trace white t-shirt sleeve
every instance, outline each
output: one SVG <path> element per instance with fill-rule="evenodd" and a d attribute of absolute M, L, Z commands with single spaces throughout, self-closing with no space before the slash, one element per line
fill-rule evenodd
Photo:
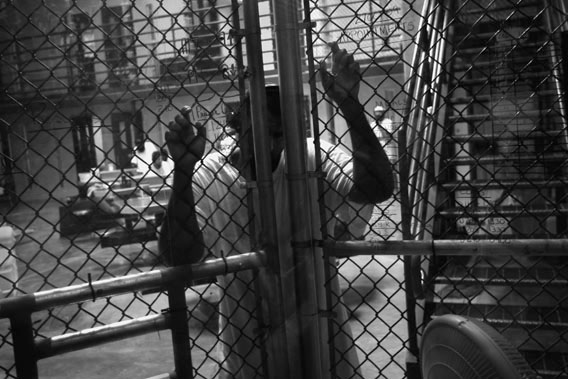
<path fill-rule="evenodd" d="M 331 145 L 331 144 L 321 140 L 320 144 L 322 153 L 321 157 L 322 161 L 322 165 L 321 169 L 325 175 L 325 179 L 332 189 L 337 192 L 340 196 L 345 197 L 349 194 L 353 185 L 353 166 L 352 157 L 346 153 L 338 146 Z"/>
<path fill-rule="evenodd" d="M 331 211 L 335 213 L 338 218 L 348 225 L 349 231 L 352 236 L 358 238 L 363 235 L 367 227 L 372 214 L 373 204 L 361 204 L 350 201 L 347 198 L 353 186 L 353 164 L 352 157 L 340 148 L 321 140 L 322 160 L 322 170 L 325 176 L 325 180 L 330 186 L 329 191 L 335 191 L 333 197 L 337 199 L 335 205 L 329 204 Z"/>

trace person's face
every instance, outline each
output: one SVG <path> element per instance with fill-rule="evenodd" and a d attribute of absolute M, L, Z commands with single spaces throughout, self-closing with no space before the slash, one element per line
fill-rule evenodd
<path fill-rule="evenodd" d="M 381 121 L 384 117 L 386 112 L 385 110 L 379 110 L 375 111 L 375 118 L 377 121 Z"/>
<path fill-rule="evenodd" d="M 163 161 L 161 156 L 158 156 L 155 161 L 154 163 L 155 167 L 160 168 L 161 168 L 162 164 Z"/>
<path fill-rule="evenodd" d="M 224 135 L 219 144 L 219 151 L 226 157 L 230 157 L 237 145 L 238 135 L 235 131 L 234 133 Z"/>
<path fill-rule="evenodd" d="M 268 113 L 267 120 L 269 132 L 270 144 L 271 165 L 274 172 L 279 162 L 281 154 L 284 148 L 285 141 L 284 140 L 283 130 L 280 118 L 279 116 L 272 115 L 269 111 Z"/>
<path fill-rule="evenodd" d="M 275 170 L 280 160 L 281 154 L 284 148 L 284 138 L 280 118 L 268 112 L 267 115 L 267 125 L 269 133 L 269 137 L 271 166 L 273 171 Z M 236 146 L 229 157 L 230 163 L 242 172 L 244 170 L 246 163 L 243 151 L 249 151 L 251 158 L 251 170 L 254 180 L 256 167 L 255 160 L 254 147 L 251 128 L 249 127 L 245 136 L 238 138 Z"/>

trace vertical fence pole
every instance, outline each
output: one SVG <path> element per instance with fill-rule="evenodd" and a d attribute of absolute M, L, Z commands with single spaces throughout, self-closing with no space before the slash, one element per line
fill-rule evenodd
<path fill-rule="evenodd" d="M 167 287 L 168 292 L 169 310 L 171 316 L 170 326 L 172 338 L 175 370 L 178 379 L 185 379 L 193 378 L 189 334 L 189 330 L 187 316 L 187 306 L 185 296 L 185 286 L 183 282 L 174 282 Z"/>
<path fill-rule="evenodd" d="M 170 317 L 169 327 L 171 331 L 176 378 L 181 379 L 188 379 L 193 378 L 193 374 L 188 321 L 188 312 L 185 294 L 185 282 L 182 278 L 171 282 L 166 287 L 167 292 Z M 182 251 L 174 251 L 172 255 L 172 266 L 178 266 L 182 264 L 182 255 L 186 252 Z"/>
<path fill-rule="evenodd" d="M 243 58 L 243 39 L 245 32 L 241 26 L 239 10 L 241 0 L 231 0 L 232 10 L 232 21 L 234 30 L 236 34 L 235 55 L 237 65 L 239 97 L 241 104 L 246 97 L 246 87 L 245 78 L 249 73 L 252 77 L 251 81 L 256 82 L 259 75 L 264 86 L 264 74 L 258 75 L 255 69 L 248 70 L 244 67 Z M 271 320 L 266 318 L 273 314 L 269 311 L 267 316 L 263 308 L 262 303 L 274 299 L 276 307 L 272 304 L 267 308 L 271 310 L 278 310 L 277 306 L 282 303 L 271 293 L 281 287 L 265 283 L 266 278 L 274 279 L 275 275 L 259 275 L 260 271 L 255 271 L 255 292 L 261 295 L 257 297 L 257 308 L 256 317 L 260 325 L 272 324 Z M 275 348 L 272 339 L 263 335 L 260 341 L 263 371 L 266 378 L 270 378 L 272 372 L 276 371 L 286 373 L 286 368 L 278 370 L 269 366 L 269 361 L 273 363 L 275 354 L 280 350 L 286 351 L 286 348 Z M 275 230 L 274 222 L 268 214 L 273 207 L 272 191 L 269 191 L 267 201 L 271 201 L 268 207 L 264 207 L 264 203 L 259 205 L 262 223 L 269 232 Z M 249 227 L 249 238 L 252 251 L 256 250 L 259 245 L 255 222 L 250 222 Z M 248 212 L 249 219 L 253 220 L 255 215 L 254 202 L 254 193 L 249 188 L 247 192 Z M 240 112 L 241 120 L 242 134 L 250 133 L 249 115 L 245 112 Z M 252 169 L 251 164 L 247 164 L 244 169 L 244 175 L 247 181 L 252 177 Z M 251 4 L 248 0 L 244 5 L 244 18 L 249 21 Z M 269 246 L 265 246 L 264 250 L 269 257 L 277 256 L 277 251 L 273 251 Z M 245 157 L 250 156 L 250 146 L 242 144 L 241 149 Z M 254 67 L 262 67 L 262 65 L 256 65 L 257 54 L 249 54 L 249 62 L 255 63 Z M 258 36 L 253 32 L 245 41 L 258 40 Z M 256 169 L 262 173 L 257 174 L 257 178 L 265 178 L 263 169 Z M 267 241 L 272 241 L 272 237 L 266 237 Z M 265 193 L 263 188 L 258 192 Z M 262 200 L 265 196 L 259 195 Z M 278 339 L 285 341 L 284 337 Z M 260 149 L 261 153 L 266 149 Z M 273 266 L 269 264 L 269 270 Z M 270 351 L 269 355 L 264 353 Z M 264 328 L 265 333 L 268 328 Z"/>
<path fill-rule="evenodd" d="M 412 233 L 412 207 L 417 195 L 411 185 L 415 181 L 410 178 L 410 172 L 414 173 L 415 161 L 419 158 L 414 145 L 418 140 L 417 135 L 418 134 L 415 114 L 422 110 L 416 109 L 419 97 L 418 93 L 422 90 L 421 86 L 424 67 L 425 53 L 425 45 L 427 41 L 429 29 L 428 28 L 430 16 L 434 3 L 433 1 L 424 1 L 421 14 L 412 62 L 408 84 L 406 91 L 408 97 L 404 108 L 402 129 L 398 135 L 399 152 L 404 152 L 399 160 L 401 218 L 402 240 L 409 240 L 413 238 Z M 417 337 L 416 302 L 413 291 L 416 286 L 412 258 L 404 255 L 405 298 L 407 313 L 407 327 L 408 335 L 406 363 L 406 376 L 410 379 L 417 379 L 421 378 L 418 359 L 419 354 Z M 412 123 L 412 129 L 408 129 Z"/>
<path fill-rule="evenodd" d="M 306 48 L 310 95 L 312 106 L 311 110 L 314 140 L 314 146 L 316 150 L 315 159 L 315 167 L 321 167 L 322 161 L 320 150 L 320 134 L 317 91 L 317 78 L 315 66 L 314 49 L 312 30 L 313 25 L 311 19 L 310 0 L 303 0 L 304 12 L 304 21 Z M 331 377 L 335 377 L 336 373 L 336 356 L 335 347 L 332 341 L 335 331 L 335 326 L 333 321 L 329 317 L 320 319 L 322 326 L 327 329 L 320 328 L 322 340 L 322 351 L 321 358 L 322 376 L 326 377 L 328 372 Z M 325 257 L 324 268 L 324 280 L 326 284 L 325 293 L 325 302 L 327 306 L 321 309 L 329 315 L 338 301 L 332 297 L 331 283 L 332 275 L 334 275 L 334 265 L 335 261 Z M 326 214 L 323 196 L 318 200 L 321 238 L 324 241 L 328 239 L 328 234 L 326 222 Z M 333 141 L 336 144 L 335 131 L 335 120 L 332 116 L 328 122 L 327 127 L 331 133 Z M 317 192 L 320 194 L 324 193 L 324 185 L 322 176 L 318 176 L 317 183 Z M 330 115 L 335 111 L 331 102 L 324 102 Z M 327 348 L 324 346 L 327 342 Z"/>
<path fill-rule="evenodd" d="M 300 24 L 298 20 L 298 13 L 301 6 L 300 1 L 286 1 L 272 0 L 273 6 L 282 112 L 285 116 L 283 120 L 286 154 L 289 199 L 291 219 L 303 221 L 292 223 L 292 244 L 296 266 L 295 270 L 299 313 L 301 350 L 294 355 L 298 362 L 302 362 L 303 378 L 317 379 L 322 377 L 322 355 L 319 319 L 320 310 L 318 305 L 317 288 L 324 283 L 316 283 L 316 273 L 315 250 L 313 245 L 310 222 L 312 206 L 309 197 L 309 190 L 306 163 L 307 155 L 306 126 L 303 117 L 303 92 L 300 47 Z"/>
<path fill-rule="evenodd" d="M 299 347 L 288 335 L 287 329 L 298 330 L 295 318 L 295 304 L 294 287 L 288 288 L 289 281 L 283 274 L 291 271 L 288 260 L 279 254 L 272 175 L 272 170 L 269 137 L 267 127 L 265 85 L 262 54 L 262 48 L 258 5 L 256 1 L 247 0 L 243 2 L 244 8 L 245 38 L 247 46 L 248 72 L 250 76 L 251 118 L 253 126 L 253 134 L 260 216 L 263 234 L 262 238 L 263 248 L 266 252 L 267 268 L 258 278 L 266 281 L 262 287 L 264 300 L 268 302 L 269 331 L 267 344 L 268 352 L 267 365 L 268 372 L 266 378 L 278 378 L 285 379 L 298 377 L 295 367 L 290 364 L 289 355 L 291 351 L 297 351 Z M 293 328 L 287 328 L 291 323 Z"/>
<path fill-rule="evenodd" d="M 14 350 L 17 377 L 21 379 L 38 379 L 38 369 L 35 348 L 34 338 L 32 325 L 31 314 L 26 314 L 24 315 L 19 315 L 10 318 Z"/>

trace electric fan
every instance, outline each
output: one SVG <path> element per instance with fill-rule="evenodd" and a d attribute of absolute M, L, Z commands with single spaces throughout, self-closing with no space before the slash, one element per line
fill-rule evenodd
<path fill-rule="evenodd" d="M 518 350 L 502 335 L 492 327 L 480 321 L 458 315 L 448 314 L 436 318 L 428 324 L 423 335 L 420 352 L 422 376 L 425 379 L 535 379 L 540 378 L 530 367 Z"/>

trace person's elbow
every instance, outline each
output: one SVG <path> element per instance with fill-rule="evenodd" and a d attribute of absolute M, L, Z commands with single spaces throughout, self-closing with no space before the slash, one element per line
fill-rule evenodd
<path fill-rule="evenodd" d="M 204 253 L 203 236 L 199 233 L 189 233 L 185 230 L 174 230 L 170 224 L 169 220 L 166 216 L 160 228 L 158 236 L 158 249 L 161 260 L 166 266 L 173 266 L 191 264 L 197 263 L 201 261 Z"/>
<path fill-rule="evenodd" d="M 359 203 L 365 204 L 366 203 L 377 204 L 385 201 L 392 197 L 394 193 L 394 179 L 392 171 L 390 170 L 382 175 L 372 176 L 370 175 L 363 179 L 355 182 L 349 196 L 349 200 Z"/>
<path fill-rule="evenodd" d="M 394 182 L 393 175 L 391 174 L 388 180 L 387 180 L 379 185 L 375 193 L 376 194 L 374 199 L 373 200 L 374 203 L 378 203 L 383 202 L 389 199 L 393 196 L 394 192 Z"/>

